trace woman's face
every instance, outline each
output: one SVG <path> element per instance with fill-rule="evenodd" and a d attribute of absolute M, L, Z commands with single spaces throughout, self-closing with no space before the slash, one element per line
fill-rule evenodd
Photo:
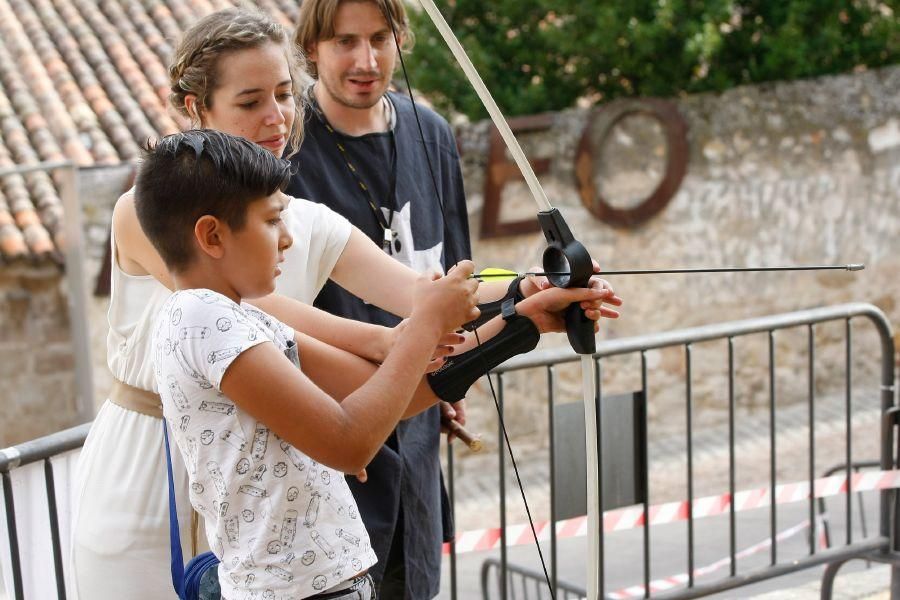
<path fill-rule="evenodd" d="M 295 104 L 290 73 L 284 50 L 281 46 L 270 42 L 259 47 L 229 52 L 219 59 L 217 67 L 218 86 L 210 96 L 210 108 L 201 110 L 201 123 L 203 127 L 243 137 L 261 145 L 280 158 L 286 146 L 295 117 Z"/>

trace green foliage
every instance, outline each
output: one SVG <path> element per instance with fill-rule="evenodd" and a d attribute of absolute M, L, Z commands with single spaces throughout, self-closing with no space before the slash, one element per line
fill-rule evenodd
<path fill-rule="evenodd" d="M 900 62 L 900 0 L 437 0 L 439 7 L 504 112 L 510 115 L 534 114 L 571 107 L 579 97 L 599 101 L 621 96 L 671 96 L 684 93 L 726 89 L 740 84 L 810 77 Z M 417 42 L 408 60 L 412 82 L 442 110 L 460 112 L 476 120 L 487 115 L 424 10 L 410 10 Z"/>

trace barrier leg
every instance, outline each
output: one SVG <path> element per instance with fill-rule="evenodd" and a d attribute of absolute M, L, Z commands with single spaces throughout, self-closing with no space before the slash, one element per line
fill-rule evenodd
<path fill-rule="evenodd" d="M 890 596 L 891 600 L 900 600 L 900 565 L 892 564 L 891 567 L 891 582 L 890 589 L 891 593 Z"/>
<path fill-rule="evenodd" d="M 833 592 L 834 580 L 839 570 L 848 560 L 841 560 L 830 563 L 826 566 L 822 579 L 820 594 L 820 600 L 831 600 Z"/>

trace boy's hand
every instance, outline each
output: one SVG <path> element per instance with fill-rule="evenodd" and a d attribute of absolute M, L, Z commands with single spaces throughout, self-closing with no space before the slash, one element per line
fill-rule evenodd
<path fill-rule="evenodd" d="M 605 290 L 611 292 L 608 296 L 601 300 L 582 303 L 581 308 L 585 310 L 588 318 L 596 321 L 603 317 L 610 318 L 618 318 L 618 312 L 603 305 L 622 306 L 623 300 L 615 294 L 609 282 L 595 275 L 591 277 L 588 287 L 592 289 Z M 520 287 L 521 293 L 527 298 L 541 291 L 554 287 L 545 276 L 529 276 L 522 280 Z M 600 273 L 600 267 L 596 260 L 592 260 L 594 273 Z M 529 268 L 530 272 L 539 272 L 543 269 L 539 264 Z"/>
<path fill-rule="evenodd" d="M 541 291 L 520 302 L 516 306 L 516 312 L 531 319 L 541 333 L 565 332 L 564 309 L 574 302 L 578 302 L 583 309 L 587 309 L 586 314 L 590 319 L 595 321 L 594 328 L 595 332 L 599 330 L 599 326 L 596 322 L 600 317 L 615 318 L 619 316 L 618 312 L 601 304 L 613 297 L 617 298 L 611 288 L 558 288 L 552 287 Z M 596 306 L 601 306 L 599 310 L 592 307 Z"/>
<path fill-rule="evenodd" d="M 477 307 L 478 301 L 478 280 L 470 278 L 474 271 L 474 264 L 470 261 L 462 261 L 450 269 L 446 277 L 436 273 L 429 276 L 420 276 L 415 286 L 413 298 L 413 309 L 411 319 L 422 318 L 425 322 L 434 323 L 442 334 L 459 329 L 461 325 L 477 318 L 480 313 Z"/>

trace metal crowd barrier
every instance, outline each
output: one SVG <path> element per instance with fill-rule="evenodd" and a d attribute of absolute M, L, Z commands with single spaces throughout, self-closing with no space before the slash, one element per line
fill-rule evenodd
<path fill-rule="evenodd" d="M 6 530 L 8 541 L 12 580 L 5 583 L 12 588 L 7 590 L 15 600 L 25 600 L 20 546 L 20 534 L 16 516 L 16 504 L 20 503 L 27 506 L 33 506 L 37 503 L 35 498 L 16 498 L 11 472 L 35 463 L 43 463 L 44 479 L 52 556 L 48 558 L 48 564 L 52 560 L 57 600 L 66 600 L 64 565 L 64 545 L 69 542 L 60 538 L 60 515 L 58 509 L 59 496 L 52 459 L 60 455 L 82 447 L 90 426 L 90 422 L 82 425 L 12 447 L 0 450 L 0 477 L 2 481 Z"/>
<path fill-rule="evenodd" d="M 809 364 L 808 410 L 812 424 L 815 408 L 815 324 L 831 321 L 845 322 L 846 364 L 846 432 L 851 428 L 851 319 L 866 318 L 876 327 L 881 343 L 880 409 L 882 414 L 879 467 L 886 471 L 895 467 L 893 430 L 897 423 L 894 396 L 894 345 L 888 320 L 876 306 L 855 303 L 603 342 L 594 356 L 599 366 L 608 357 L 630 354 L 640 354 L 643 398 L 647 391 L 647 351 L 669 347 L 683 347 L 686 360 L 687 477 L 689 502 L 693 501 L 691 352 L 693 343 L 724 339 L 728 341 L 729 397 L 729 494 L 735 494 L 734 450 L 735 380 L 733 339 L 751 334 L 769 333 L 769 382 L 774 382 L 774 331 L 805 326 L 808 332 Z M 774 509 L 770 525 L 773 540 L 769 567 L 737 574 L 734 505 L 729 515 L 730 576 L 711 583 L 696 584 L 693 577 L 695 565 L 694 515 L 688 510 L 686 551 L 689 579 L 684 589 L 654 597 L 673 599 L 693 598 L 735 588 L 823 564 L 830 564 L 823 586 L 823 594 L 840 565 L 850 559 L 861 558 L 892 564 L 891 591 L 893 600 L 900 600 L 900 560 L 894 556 L 897 549 L 898 505 L 900 498 L 892 489 L 881 492 L 877 535 L 854 541 L 849 526 L 845 544 L 819 551 L 815 544 L 816 500 L 811 494 L 808 503 L 811 532 L 808 556 L 788 563 L 778 563 Z M 58 600 L 65 600 L 64 553 L 57 507 L 58 496 L 52 458 L 82 446 L 90 424 L 84 425 L 0 451 L 0 468 L 12 578 L 8 583 L 13 600 L 25 600 L 16 509 L 17 504 L 35 505 L 35 498 L 16 498 L 11 473 L 27 465 L 43 462 L 49 528 L 51 535 L 52 561 Z M 511 583 L 514 575 L 525 582 L 536 573 L 509 565 L 507 553 L 506 522 L 506 485 L 505 460 L 500 460 L 498 476 L 501 505 L 500 561 L 488 561 L 482 571 L 482 584 L 486 599 L 490 570 L 498 569 L 499 598 L 519 597 Z M 548 407 L 554 404 L 553 366 L 579 360 L 568 348 L 536 352 L 509 361 L 496 371 L 502 408 L 503 375 L 524 369 L 545 368 L 549 376 Z M 563 598 L 579 595 L 580 587 L 558 581 L 556 528 L 550 527 L 550 579 Z M 649 503 L 645 498 L 643 536 L 643 589 L 650 590 L 650 550 Z M 454 600 L 458 597 L 456 552 L 450 547 L 450 594 Z M 815 480 L 814 431 L 810 426 L 809 482 Z M 453 449 L 448 454 L 448 486 L 452 501 L 454 496 Z M 855 468 L 848 438 L 844 466 L 848 478 Z M 555 500 L 559 491 L 550 486 L 550 519 L 556 522 Z M 851 523 L 852 493 L 848 486 L 845 497 L 847 523 Z M 773 444 L 770 479 L 772 489 L 777 484 Z M 774 386 L 770 386 L 770 416 L 774 424 Z M 519 586 L 527 599 L 529 585 L 524 583 Z M 601 552 L 600 577 L 604 579 L 603 556 Z M 498 439 L 501 458 L 505 447 Z M 647 490 L 646 469 L 642 476 Z M 551 482 L 553 459 L 551 442 Z"/>
<path fill-rule="evenodd" d="M 529 568 L 515 565 L 507 565 L 507 592 L 509 596 L 526 600 L 540 600 L 548 594 L 543 573 Z M 499 590 L 503 576 L 503 567 L 500 561 L 490 557 L 483 562 L 481 572 L 481 584 L 484 600 L 493 600 L 490 591 L 495 584 Z M 555 588 L 557 600 L 581 600 L 586 597 L 587 592 L 583 587 L 558 580 Z"/>
<path fill-rule="evenodd" d="M 774 331 L 806 327 L 808 348 L 808 391 L 806 400 L 809 418 L 808 480 L 811 490 L 815 479 L 815 325 L 827 322 L 843 322 L 846 353 L 844 414 L 846 437 L 844 471 L 849 479 L 855 468 L 851 446 L 852 354 L 852 319 L 868 319 L 878 332 L 881 347 L 880 398 L 881 424 L 878 466 L 883 470 L 895 469 L 894 428 L 897 424 L 894 378 L 895 348 L 890 324 L 882 311 L 871 304 L 852 303 L 739 321 L 601 342 L 594 356 L 599 374 L 604 358 L 633 354 L 640 355 L 642 395 L 647 398 L 647 351 L 680 346 L 685 352 L 685 391 L 687 466 L 687 532 L 685 548 L 687 581 L 681 589 L 652 595 L 653 598 L 680 599 L 695 598 L 737 588 L 820 565 L 830 565 L 823 580 L 823 598 L 829 598 L 836 570 L 847 561 L 858 558 L 891 564 L 891 598 L 900 600 L 900 559 L 898 539 L 900 495 L 891 490 L 879 491 L 879 513 L 877 534 L 853 540 L 851 521 L 853 505 L 852 492 L 848 484 L 844 498 L 847 528 L 844 543 L 823 549 L 816 548 L 816 498 L 810 493 L 807 503 L 810 528 L 808 555 L 801 558 L 779 563 L 776 530 L 776 497 L 770 493 L 770 561 L 766 567 L 738 573 L 735 507 L 731 501 L 728 515 L 729 575 L 713 582 L 695 583 L 695 520 L 692 508 L 694 500 L 692 386 L 692 344 L 717 340 L 727 341 L 729 492 L 731 499 L 735 493 L 735 386 L 734 339 L 753 334 L 768 334 L 769 407 L 770 423 L 769 487 L 774 490 L 777 483 L 775 453 L 775 356 Z M 516 594 L 512 584 L 515 579 L 527 580 L 529 570 L 509 565 L 507 548 L 506 476 L 503 455 L 503 437 L 497 436 L 500 449 L 499 482 L 501 535 L 499 543 L 500 559 L 484 561 L 481 595 L 487 600 L 494 597 L 488 584 L 495 582 L 501 599 L 528 597 Z M 567 347 L 536 352 L 510 360 L 495 372 L 501 399 L 505 374 L 526 369 L 546 368 L 549 385 L 547 397 L 548 409 L 554 405 L 554 366 L 579 360 Z M 651 598 L 651 532 L 648 493 L 643 500 L 643 522 L 642 581 L 645 598 Z M 558 581 L 558 541 L 555 527 L 548 527 L 550 539 L 549 575 L 552 586 L 560 592 L 578 591 L 581 587 Z M 604 533 L 601 527 L 600 580 L 604 597 L 609 592 L 604 581 Z M 557 523 L 556 502 L 558 490 L 550 486 L 550 523 Z M 457 600 L 456 561 L 451 559 L 451 598 Z M 551 440 L 549 462 L 553 482 L 554 446 Z M 549 594 L 543 573 L 535 576 L 543 583 L 537 588 Z M 646 464 L 642 474 L 645 491 L 648 484 Z M 487 572 L 498 570 L 496 578 L 488 578 Z M 551 420 L 549 427 L 553 431 L 552 410 L 547 410 Z M 452 468 L 449 485 L 453 488 Z"/>

